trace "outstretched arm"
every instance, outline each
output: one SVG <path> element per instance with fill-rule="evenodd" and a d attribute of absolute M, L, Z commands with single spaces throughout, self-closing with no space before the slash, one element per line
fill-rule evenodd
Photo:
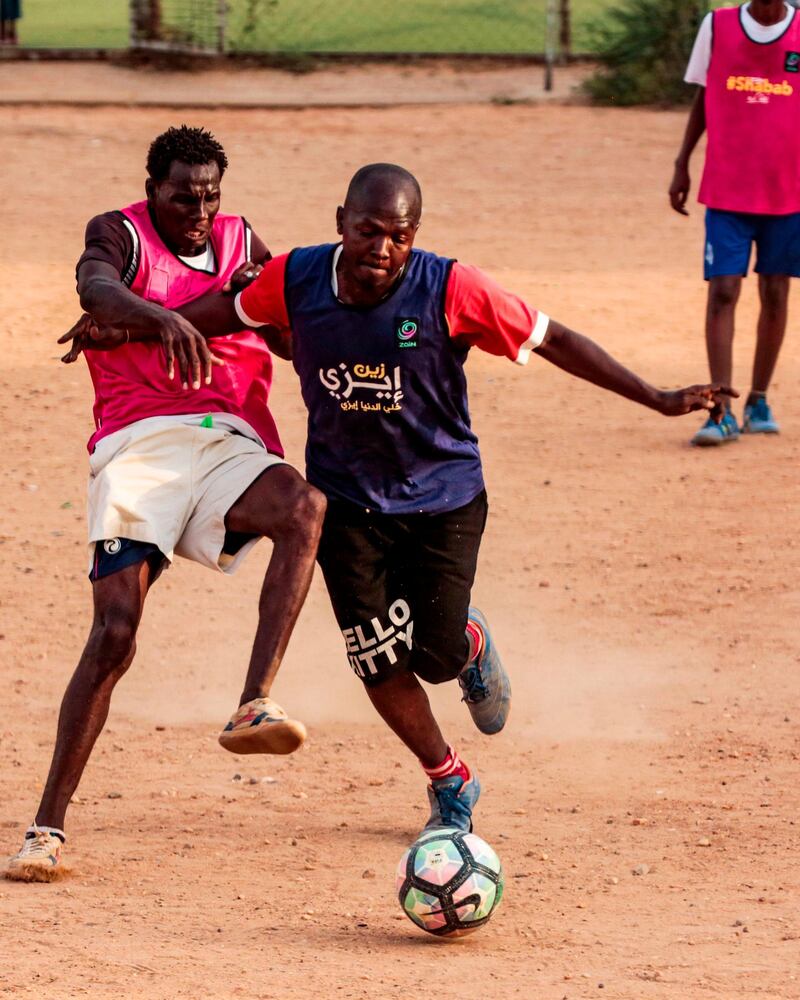
<path fill-rule="evenodd" d="M 739 395 L 733 388 L 715 385 L 696 385 L 672 391 L 659 390 L 622 365 L 592 340 L 551 319 L 543 340 L 534 352 L 569 373 L 668 416 L 682 415 L 697 410 L 718 411 L 720 416 L 724 398 Z"/>
<path fill-rule="evenodd" d="M 206 337 L 213 337 L 223 331 L 226 333 L 247 328 L 251 325 L 244 321 L 235 306 L 235 297 L 229 294 L 218 294 L 205 296 L 181 307 L 178 312 L 187 319 Z M 281 330 L 271 325 L 254 324 L 258 333 L 265 341 L 273 354 L 287 360 L 291 360 L 291 337 L 288 330 Z M 247 283 L 233 286 L 241 289 L 253 281 L 263 269 L 257 268 L 252 278 L 248 274 Z"/>
<path fill-rule="evenodd" d="M 683 215 L 689 215 L 685 207 L 690 189 L 689 161 L 693 151 L 706 128 L 705 107 L 705 87 L 698 86 L 694 101 L 691 108 L 682 144 L 678 156 L 675 161 L 675 168 L 669 191 L 670 204 L 675 211 Z"/>

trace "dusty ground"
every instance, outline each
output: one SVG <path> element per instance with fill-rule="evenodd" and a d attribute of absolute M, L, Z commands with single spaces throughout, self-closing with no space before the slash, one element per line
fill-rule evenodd
<path fill-rule="evenodd" d="M 474 420 L 483 443 L 492 509 L 475 596 L 491 618 L 515 683 L 515 708 L 506 733 L 490 740 L 476 735 L 452 688 L 435 692 L 451 737 L 485 781 L 476 829 L 499 849 L 508 875 L 507 896 L 492 925 L 452 947 L 427 938 L 403 918 L 392 895 L 394 863 L 425 817 L 424 780 L 412 760 L 377 723 L 348 668 L 320 580 L 316 580 L 275 693 L 311 727 L 307 747 L 290 759 L 234 759 L 216 746 L 215 735 L 237 700 L 267 548 L 264 543 L 233 582 L 180 562 L 158 584 L 145 618 L 137 661 L 116 694 L 111 718 L 70 812 L 68 854 L 75 875 L 53 886 L 0 883 L 0 995 L 17 997 L 258 998 L 396 998 L 426 994 L 478 999 L 800 998 L 798 723 L 797 459 L 800 448 L 797 353 L 791 334 L 772 396 L 785 433 L 773 440 L 743 440 L 717 454 L 687 448 L 698 419 L 669 421 L 572 380 L 534 358 L 526 370 L 478 355 L 469 360 Z M 233 163 L 225 184 L 226 209 L 244 211 L 275 251 L 332 236 L 333 209 L 353 168 L 375 158 L 395 160 L 417 171 L 427 196 L 422 245 L 477 263 L 557 317 L 592 335 L 660 385 L 703 379 L 700 212 L 685 221 L 667 210 L 664 192 L 683 114 L 477 106 L 429 109 L 232 112 L 0 109 L 5 144 L 0 391 L 4 474 L 0 483 L 0 549 L 5 581 L 0 612 L 0 823 L 3 851 L 16 850 L 45 777 L 59 698 L 88 630 L 90 589 L 84 574 L 84 442 L 90 432 L 90 386 L 84 369 L 59 367 L 54 340 L 76 314 L 72 271 L 87 218 L 140 195 L 146 144 L 164 126 L 184 119 L 209 124 L 225 143 Z M 301 462 L 303 421 L 293 373 L 279 372 L 274 401 L 291 459 Z M 742 303 L 736 380 L 746 390 L 755 310 L 751 280 Z"/>
<path fill-rule="evenodd" d="M 446 61 L 423 59 L 359 65 L 324 63 L 314 72 L 293 73 L 243 65 L 204 71 L 163 72 L 156 69 L 140 69 L 107 63 L 16 62 L 4 57 L 0 49 L 0 98 L 3 104 L 38 104 L 55 102 L 82 105 L 114 103 L 130 106 L 177 105 L 213 107 L 271 107 L 424 104 L 448 104 L 469 101 L 502 103 L 554 100 L 563 101 L 590 70 L 585 64 L 557 68 L 553 74 L 551 91 L 544 92 L 545 71 L 543 66 L 483 59 Z"/>

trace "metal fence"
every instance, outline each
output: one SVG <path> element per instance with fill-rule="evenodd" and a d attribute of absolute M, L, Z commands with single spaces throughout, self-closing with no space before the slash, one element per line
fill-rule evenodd
<path fill-rule="evenodd" d="M 133 47 L 177 50 L 276 53 L 385 53 L 490 54 L 518 55 L 539 54 L 555 44 L 558 28 L 570 6 L 568 0 L 131 0 L 131 39 Z M 604 0 L 592 0 L 591 7 L 602 7 Z"/>

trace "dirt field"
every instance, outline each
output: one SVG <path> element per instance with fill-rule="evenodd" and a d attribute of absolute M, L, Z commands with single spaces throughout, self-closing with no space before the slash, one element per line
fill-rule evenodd
<path fill-rule="evenodd" d="M 424 778 L 412 759 L 375 720 L 357 681 L 350 673 L 320 579 L 316 578 L 275 694 L 311 727 L 308 745 L 292 759 L 232 758 L 214 742 L 238 697 L 268 548 L 264 543 L 233 581 L 180 562 L 156 585 L 145 618 L 137 660 L 116 693 L 111 717 L 68 817 L 70 879 L 50 886 L 0 882 L 0 997 L 301 998 L 384 1000 L 423 995 L 477 1000 L 800 998 L 800 925 L 798 860 L 800 680 L 796 636 L 799 439 L 798 352 L 790 336 L 772 395 L 784 434 L 773 440 L 743 440 L 717 453 L 687 447 L 698 418 L 670 421 L 572 380 L 534 357 L 526 370 L 477 354 L 469 360 L 473 417 L 482 442 L 492 510 L 475 595 L 490 617 L 515 685 L 515 708 L 505 734 L 479 738 L 453 687 L 434 692 L 452 739 L 484 779 L 476 829 L 501 853 L 507 875 L 507 897 L 490 926 L 462 943 L 444 945 L 414 930 L 393 899 L 394 864 L 425 818 Z M 213 128 L 231 155 L 224 208 L 245 213 L 274 251 L 333 237 L 333 212 L 354 167 L 377 158 L 398 161 L 418 173 L 427 200 L 420 245 L 476 263 L 556 317 L 597 338 L 627 363 L 663 386 L 705 380 L 700 211 L 685 220 L 668 211 L 664 194 L 684 114 L 478 105 L 428 109 L 194 112 L 0 108 L 5 145 L 0 298 L 0 418 L 5 426 L 0 491 L 0 553 L 5 577 L 0 615 L 0 827 L 3 853 L 13 853 L 34 811 L 49 760 L 58 704 L 89 627 L 90 587 L 85 578 L 84 493 L 91 396 L 86 370 L 59 366 L 54 341 L 76 315 L 73 272 L 87 218 L 141 194 L 145 146 L 166 125 L 186 120 Z M 279 370 L 273 403 L 291 459 L 301 464 L 304 420 L 293 372 Z M 740 308 L 736 384 L 747 390 L 756 286 L 749 281 Z"/>

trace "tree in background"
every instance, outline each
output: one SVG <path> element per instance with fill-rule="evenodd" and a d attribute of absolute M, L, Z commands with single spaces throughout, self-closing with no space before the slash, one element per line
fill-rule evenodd
<path fill-rule="evenodd" d="M 162 21 L 161 0 L 133 0 L 131 9 L 134 28 L 134 37 L 140 40 L 156 41 L 161 39 L 162 31 Z"/>
<path fill-rule="evenodd" d="M 594 42 L 593 47 L 601 67 L 583 86 L 596 103 L 626 106 L 641 104 L 671 105 L 687 102 L 692 96 L 692 89 L 683 84 L 683 76 L 699 24 L 708 7 L 706 0 L 620 0 L 618 6 L 611 8 L 593 27 Z"/>

